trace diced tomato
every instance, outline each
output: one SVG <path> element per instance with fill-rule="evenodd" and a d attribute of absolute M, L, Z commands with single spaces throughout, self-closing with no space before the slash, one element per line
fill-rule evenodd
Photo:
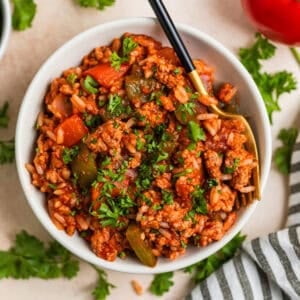
<path fill-rule="evenodd" d="M 57 128 L 56 130 L 58 143 L 62 144 L 65 146 L 70 147 L 78 143 L 88 132 L 88 130 L 81 118 L 77 115 L 72 115 L 72 116 L 63 121 Z"/>
<path fill-rule="evenodd" d="M 99 84 L 107 88 L 109 88 L 114 82 L 115 81 L 121 78 L 128 70 L 130 66 L 127 64 L 123 64 L 121 65 L 119 70 L 116 70 L 116 69 L 112 67 L 110 63 L 103 63 L 89 69 L 84 72 L 84 75 L 89 75 L 93 77 Z"/>

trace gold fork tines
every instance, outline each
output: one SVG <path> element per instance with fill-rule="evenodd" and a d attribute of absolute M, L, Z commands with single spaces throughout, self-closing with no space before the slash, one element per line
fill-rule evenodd
<path fill-rule="evenodd" d="M 239 197 L 239 206 L 245 206 L 252 203 L 254 199 L 260 200 L 260 182 L 259 161 L 258 152 L 256 143 L 254 135 L 250 126 L 247 120 L 241 115 L 234 114 L 228 113 L 223 111 L 214 104 L 209 106 L 211 111 L 219 116 L 224 119 L 231 119 L 240 120 L 244 124 L 245 128 L 245 134 L 247 138 L 246 148 L 249 152 L 253 154 L 256 162 L 256 166 L 254 168 L 252 172 L 252 176 L 251 180 L 255 188 L 254 192 L 249 193 L 245 194 L 240 193 L 238 194 L 243 194 Z M 208 94 L 197 71 L 194 70 L 188 74 L 195 88 L 199 93 L 200 95 L 207 96 Z"/>

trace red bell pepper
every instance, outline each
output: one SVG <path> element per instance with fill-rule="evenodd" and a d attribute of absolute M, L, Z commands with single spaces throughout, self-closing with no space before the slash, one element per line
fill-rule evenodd
<path fill-rule="evenodd" d="M 109 88 L 114 82 L 115 81 L 121 78 L 128 70 L 130 66 L 129 65 L 124 63 L 121 65 L 119 70 L 116 70 L 116 69 L 112 67 L 110 63 L 102 63 L 98 65 L 89 69 L 84 72 L 84 75 L 89 75 L 95 79 L 99 84 L 107 88 Z"/>
<path fill-rule="evenodd" d="M 66 119 L 58 126 L 56 130 L 57 136 L 57 140 L 59 144 L 62 144 L 67 147 L 70 147 L 80 142 L 80 141 L 88 132 L 88 130 L 81 118 L 77 115 L 72 115 L 72 116 Z"/>
<path fill-rule="evenodd" d="M 267 37 L 273 40 L 292 45 L 300 45 L 300 0 L 241 0 L 244 8 L 251 21 L 256 28 Z"/>

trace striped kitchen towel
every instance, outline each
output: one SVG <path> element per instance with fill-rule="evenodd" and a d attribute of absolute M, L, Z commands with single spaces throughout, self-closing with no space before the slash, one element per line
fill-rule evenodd
<path fill-rule="evenodd" d="M 228 300 L 257 299 L 300 299 L 300 136 L 299 136 L 293 152 L 289 186 L 290 186 L 290 192 L 288 214 L 286 228 L 278 232 L 272 233 L 267 236 L 261 237 L 245 243 L 238 255 L 228 262 L 202 282 L 196 286 L 186 298 L 186 300 L 198 300 L 202 299 L 209 300 L 219 300 L 224 299 Z"/>

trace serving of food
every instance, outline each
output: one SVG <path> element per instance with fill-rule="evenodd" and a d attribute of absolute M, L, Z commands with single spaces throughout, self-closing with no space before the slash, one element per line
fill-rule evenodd
<path fill-rule="evenodd" d="M 224 120 L 209 111 L 208 107 L 211 103 L 218 104 L 224 108 L 230 106 L 234 100 L 237 89 L 225 80 L 221 85 L 214 86 L 214 70 L 202 60 L 194 60 L 197 71 L 205 84 L 210 96 L 199 96 L 193 87 L 172 48 L 164 46 L 153 38 L 145 35 L 126 33 L 119 38 L 115 38 L 110 45 L 97 47 L 83 58 L 80 65 L 65 70 L 61 76 L 52 81 L 44 99 L 45 107 L 38 116 L 36 126 L 38 133 L 33 161 L 25 165 L 32 177 L 32 183 L 45 194 L 49 216 L 56 227 L 71 236 L 77 231 L 87 242 L 96 255 L 108 261 L 114 261 L 117 257 L 124 258 L 133 253 L 147 266 L 155 266 L 157 257 L 165 257 L 173 260 L 184 254 L 189 246 L 204 247 L 213 242 L 220 240 L 235 223 L 241 199 L 254 190 L 251 179 L 253 169 L 258 162 L 245 148 L 246 138 L 243 124 L 238 120 Z"/>

